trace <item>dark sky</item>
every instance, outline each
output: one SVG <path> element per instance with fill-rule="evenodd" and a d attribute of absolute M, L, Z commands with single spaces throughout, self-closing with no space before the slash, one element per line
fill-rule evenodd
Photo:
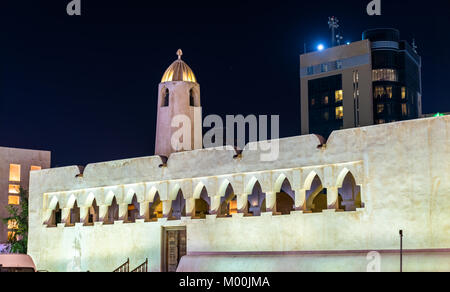
<path fill-rule="evenodd" d="M 400 30 L 402 39 L 416 39 L 419 53 L 423 61 L 423 112 L 450 111 L 449 79 L 450 57 L 450 0 L 413 1 L 399 0 L 382 0 L 382 16 L 368 16 L 365 9 L 370 0 L 340 1 L 323 0 L 305 1 L 194 1 L 82 0 L 82 16 L 67 16 L 65 7 L 71 0 L 2 0 L 0 6 L 0 146 L 51 150 L 53 167 L 153 155 L 156 119 L 157 87 L 165 70 L 176 58 L 176 49 L 183 48 L 184 59 L 194 71 L 201 86 L 203 114 L 257 114 L 280 114 L 281 137 L 300 135 L 299 56 L 303 51 L 304 42 L 312 51 L 320 41 L 326 44 L 329 38 L 328 17 L 334 15 L 340 19 L 345 38 L 349 41 L 360 40 L 363 29 L 378 27 L 394 27 Z"/>

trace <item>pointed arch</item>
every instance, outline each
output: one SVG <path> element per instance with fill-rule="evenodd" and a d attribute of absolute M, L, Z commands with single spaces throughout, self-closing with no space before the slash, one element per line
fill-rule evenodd
<path fill-rule="evenodd" d="M 276 194 L 276 198 L 275 211 L 276 214 L 284 215 L 288 215 L 292 212 L 290 211 L 295 211 L 295 193 L 292 189 L 291 185 L 288 179 L 284 176 L 284 179 L 281 183 L 279 181 L 279 190 Z M 280 178 L 283 178 L 283 176 L 280 176 Z"/>
<path fill-rule="evenodd" d="M 90 203 L 90 208 L 89 206 L 88 211 L 87 216 L 86 216 L 84 225 L 87 226 L 93 226 L 95 222 L 98 222 L 99 216 L 99 208 L 96 202 L 96 200 L 94 197 L 93 199 Z"/>
<path fill-rule="evenodd" d="M 358 208 L 362 208 L 361 195 L 361 187 L 356 184 L 356 181 L 351 171 L 344 169 L 338 177 L 337 186 L 338 184 L 338 193 L 340 201 L 339 208 L 345 209 L 345 211 L 354 211 Z"/>
<path fill-rule="evenodd" d="M 253 188 L 251 189 L 250 194 L 248 197 L 248 200 L 250 204 L 248 207 L 249 211 L 248 212 L 255 216 L 259 216 L 261 213 L 266 211 L 265 201 L 266 195 L 262 191 L 261 185 L 260 185 L 259 181 L 256 180 L 253 184 Z"/>
<path fill-rule="evenodd" d="M 71 210 L 70 208 L 70 213 L 68 217 L 68 221 L 66 224 L 66 226 L 75 226 L 75 223 L 79 223 L 81 222 L 80 215 L 80 208 L 78 207 L 77 200 L 75 200 L 72 205 Z"/>
<path fill-rule="evenodd" d="M 324 209 L 327 209 L 327 204 L 326 189 L 323 187 L 321 178 L 315 172 L 311 172 L 308 176 L 305 182 L 306 196 L 306 210 L 314 212 L 320 212 Z"/>
<path fill-rule="evenodd" d="M 172 202 L 171 210 L 169 215 L 169 219 L 172 220 L 180 220 L 183 215 L 184 217 L 186 213 L 185 208 L 185 201 L 183 193 L 178 184 L 178 190 L 176 195 Z"/>
<path fill-rule="evenodd" d="M 71 194 L 67 202 L 66 207 L 67 208 L 71 208 L 69 209 L 73 208 L 74 205 L 76 201 L 76 196 L 73 194 Z"/>
<path fill-rule="evenodd" d="M 115 195 L 113 195 L 111 201 L 110 205 L 108 206 L 107 215 L 106 217 L 105 215 L 105 220 L 104 224 L 114 224 L 114 220 L 115 221 L 119 220 L 119 206 L 116 199 Z"/>
<path fill-rule="evenodd" d="M 221 185 L 220 195 L 221 193 L 221 203 L 218 212 L 218 217 L 228 217 L 232 215 L 234 213 L 238 213 L 237 206 L 237 198 L 231 183 L 227 180 Z"/>
<path fill-rule="evenodd" d="M 149 203 L 149 209 L 147 221 L 157 221 L 159 217 L 160 218 L 163 218 L 163 215 L 162 202 L 161 200 L 158 192 L 156 192 L 153 196 L 152 200 Z"/>
<path fill-rule="evenodd" d="M 128 203 L 127 213 L 125 217 L 125 222 L 128 223 L 135 223 L 136 219 L 139 219 L 140 217 L 140 204 L 137 199 L 137 195 L 135 194 L 134 194 L 131 199 L 131 201 L 132 202 Z"/>

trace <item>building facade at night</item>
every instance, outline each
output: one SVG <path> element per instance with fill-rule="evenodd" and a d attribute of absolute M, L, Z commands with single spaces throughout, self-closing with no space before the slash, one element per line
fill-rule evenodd
<path fill-rule="evenodd" d="M 270 141 L 279 145 L 279 157 L 273 161 L 261 161 L 261 142 L 252 142 L 238 155 L 233 147 L 182 151 L 161 147 L 170 153 L 168 159 L 162 155 L 91 164 L 83 168 L 77 166 L 49 169 L 31 173 L 30 184 L 30 227 L 28 249 L 39 270 L 58 271 L 112 271 L 129 259 L 131 269 L 148 259 L 150 271 L 365 271 L 376 262 L 380 271 L 399 271 L 399 229 L 404 231 L 403 271 L 450 271 L 450 239 L 448 235 L 450 216 L 450 165 L 442 162 L 450 160 L 449 136 L 450 130 L 450 116 L 438 117 L 341 130 L 332 133 L 326 144 L 315 134 Z M 180 65 L 167 71 L 159 87 L 158 109 L 174 103 L 181 112 L 196 106 L 189 93 L 199 87 L 190 67 Z M 353 45 L 355 56 L 369 52 L 369 42 L 365 40 Z M 360 78 L 371 79 L 371 68 L 362 64 Z M 161 138 L 157 142 L 171 144 L 170 137 Z M 342 90 L 337 86 L 327 88 L 331 93 Z M 164 116 L 157 119 L 170 120 L 172 116 Z"/>
<path fill-rule="evenodd" d="M 12 148 L 0 147 L 0 218 L 5 218 L 9 216 L 5 206 L 16 206 L 20 204 L 19 189 L 21 187 L 28 190 L 28 187 L 30 171 L 33 171 L 50 168 L 51 157 L 51 153 L 47 151 L 29 150 Z M 0 245 L 7 243 L 9 236 L 12 236 L 16 227 L 15 221 L 4 224 L 0 219 Z"/>
<path fill-rule="evenodd" d="M 326 138 L 335 130 L 372 125 L 419 118 L 422 112 L 421 99 L 422 94 L 421 83 L 421 59 L 415 50 L 405 41 L 400 40 L 399 31 L 394 29 L 374 29 L 363 32 L 363 40 L 345 45 L 330 48 L 326 50 L 304 54 L 300 56 L 301 72 L 301 124 L 302 134 L 318 134 Z"/>

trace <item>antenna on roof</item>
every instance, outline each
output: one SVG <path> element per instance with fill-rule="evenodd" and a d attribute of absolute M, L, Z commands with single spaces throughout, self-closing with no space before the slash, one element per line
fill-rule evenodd
<path fill-rule="evenodd" d="M 413 38 L 412 43 L 412 47 L 414 52 L 417 54 L 417 47 L 416 43 L 415 38 Z"/>
<path fill-rule="evenodd" d="M 332 37 L 331 40 L 331 44 L 333 48 L 336 44 L 337 38 L 338 40 L 338 43 L 340 43 L 340 39 L 339 38 L 342 36 L 336 35 L 336 31 L 339 27 L 339 21 L 337 17 L 331 16 L 333 17 L 329 17 L 328 25 L 331 30 Z"/>

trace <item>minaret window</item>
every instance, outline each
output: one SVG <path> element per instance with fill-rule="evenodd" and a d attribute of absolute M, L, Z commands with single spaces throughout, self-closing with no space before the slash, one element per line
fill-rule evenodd
<path fill-rule="evenodd" d="M 161 107 L 168 107 L 169 105 L 169 89 L 165 89 L 162 100 Z"/>
<path fill-rule="evenodd" d="M 195 102 L 195 98 L 194 91 L 195 90 L 191 89 L 189 94 L 190 100 L 190 106 L 194 107 L 196 106 Z"/>

